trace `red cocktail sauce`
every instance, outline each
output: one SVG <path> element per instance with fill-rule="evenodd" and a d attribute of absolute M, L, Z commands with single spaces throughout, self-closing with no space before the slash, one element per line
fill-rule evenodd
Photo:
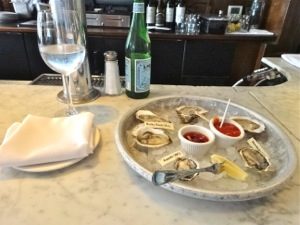
<path fill-rule="evenodd" d="M 241 132 L 240 132 L 239 128 L 234 125 L 230 123 L 224 122 L 222 126 L 223 127 L 220 127 L 221 121 L 217 118 L 215 118 L 213 122 L 215 128 L 222 133 L 228 136 L 235 137 L 236 137 L 240 136 Z"/>
<path fill-rule="evenodd" d="M 192 142 L 199 143 L 204 143 L 209 141 L 208 137 L 204 135 L 199 132 L 191 131 L 192 132 L 188 132 L 183 135 L 184 137 L 185 138 L 190 141 Z"/>

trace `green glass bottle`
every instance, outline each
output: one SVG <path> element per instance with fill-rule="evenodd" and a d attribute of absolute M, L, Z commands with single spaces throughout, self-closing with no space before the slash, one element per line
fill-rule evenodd
<path fill-rule="evenodd" d="M 133 7 L 133 13 L 131 25 L 128 36 L 126 41 L 125 54 L 125 72 L 126 94 L 128 97 L 138 99 L 145 98 L 149 95 L 150 91 L 151 67 L 151 45 L 149 36 L 145 25 L 144 10 L 145 12 L 144 0 L 134 0 Z"/>

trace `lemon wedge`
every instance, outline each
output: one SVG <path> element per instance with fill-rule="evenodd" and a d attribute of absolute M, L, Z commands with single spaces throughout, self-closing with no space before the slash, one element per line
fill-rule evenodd
<path fill-rule="evenodd" d="M 243 181 L 247 178 L 248 174 L 237 165 L 233 162 L 222 156 L 220 155 L 215 154 L 211 155 L 211 162 L 214 163 L 222 163 L 222 171 L 225 171 L 228 176 L 234 179 Z"/>

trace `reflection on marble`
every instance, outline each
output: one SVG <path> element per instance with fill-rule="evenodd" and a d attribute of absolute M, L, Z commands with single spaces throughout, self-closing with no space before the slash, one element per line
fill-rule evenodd
<path fill-rule="evenodd" d="M 217 202 L 195 199 L 176 194 L 155 186 L 128 167 L 117 150 L 114 138 L 116 125 L 121 115 L 130 109 L 157 97 L 168 95 L 189 95 L 213 97 L 226 100 L 230 97 L 233 102 L 258 112 L 285 130 L 296 148 L 299 162 L 300 143 L 299 136 L 299 79 L 288 82 L 277 87 L 241 88 L 234 89 L 229 87 L 200 87 L 156 85 L 151 86 L 151 93 L 149 98 L 141 100 L 130 99 L 123 95 L 114 97 L 108 96 L 103 96 L 93 102 L 83 106 L 91 106 L 99 118 L 97 126 L 101 129 L 102 142 L 94 154 L 75 165 L 58 171 L 40 174 L 34 174 L 22 172 L 7 168 L 0 168 L 0 225 L 19 225 L 27 224 L 34 225 L 45 224 L 49 225 L 66 224 L 78 225 L 97 224 L 105 225 L 110 224 L 116 225 L 155 224 L 173 225 L 182 224 L 196 225 L 200 224 L 219 225 L 231 224 L 250 225 L 266 225 L 299 224 L 300 211 L 299 204 L 300 179 L 299 166 L 292 179 L 288 181 L 282 190 L 270 196 L 255 200 L 231 203 Z M 3 138 L 6 130 L 12 122 L 19 121 L 29 113 L 46 116 L 52 116 L 56 111 L 66 106 L 56 101 L 56 95 L 61 88 L 57 87 L 4 84 L 0 84 L 0 142 Z M 293 78 L 300 73 L 287 65 L 285 68 Z M 256 100 L 249 92 L 253 93 L 257 98 Z"/>

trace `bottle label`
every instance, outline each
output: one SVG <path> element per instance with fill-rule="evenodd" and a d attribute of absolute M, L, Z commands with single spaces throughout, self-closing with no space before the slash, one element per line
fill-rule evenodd
<path fill-rule="evenodd" d="M 133 3 L 133 13 L 144 13 L 144 3 Z"/>
<path fill-rule="evenodd" d="M 138 93 L 145 92 L 150 90 L 150 86 L 151 68 L 151 58 L 146 58 L 148 59 L 135 59 L 135 92 Z"/>
<path fill-rule="evenodd" d="M 185 7 L 177 7 L 176 10 L 176 17 L 175 22 L 178 23 L 182 23 L 184 21 L 185 11 Z"/>
<path fill-rule="evenodd" d="M 155 14 L 156 8 L 154 7 L 147 7 L 146 16 L 146 23 L 149 24 L 154 24 L 155 22 Z"/>
<path fill-rule="evenodd" d="M 125 57 L 125 88 L 129 91 L 131 91 L 131 62 L 130 58 Z"/>
<path fill-rule="evenodd" d="M 132 70 L 131 69 L 131 62 L 132 62 L 130 58 L 125 57 L 125 85 L 127 90 L 129 91 L 133 91 L 137 93 L 141 93 L 150 90 L 151 67 L 151 58 L 141 59 L 134 59 L 134 74 L 131 74 Z M 132 90 L 132 88 L 131 83 L 134 82 L 134 86 Z"/>
<path fill-rule="evenodd" d="M 166 22 L 173 22 L 174 20 L 174 8 L 167 8 L 166 11 Z"/>

